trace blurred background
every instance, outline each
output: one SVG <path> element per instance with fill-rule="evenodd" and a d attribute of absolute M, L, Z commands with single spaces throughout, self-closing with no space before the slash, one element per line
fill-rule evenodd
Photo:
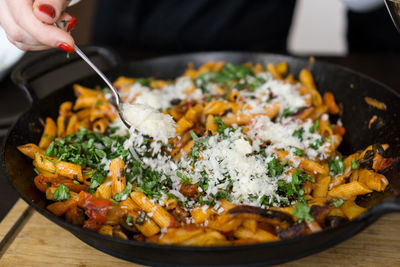
<path fill-rule="evenodd" d="M 392 23 L 382 0 L 251 0 L 209 0 L 193 1 L 163 0 L 121 1 L 99 0 L 84 0 L 69 8 L 69 12 L 77 17 L 78 23 L 72 34 L 79 46 L 96 45 L 110 48 L 120 55 L 125 62 L 157 56 L 197 51 L 213 51 L 217 50 L 266 52 L 281 53 L 304 57 L 315 56 L 317 60 L 327 61 L 351 68 L 366 74 L 400 91 L 400 83 L 397 72 L 400 68 L 400 37 Z M 4 140 L 7 130 L 18 115 L 30 106 L 29 98 L 11 81 L 9 74 L 15 66 L 10 63 L 15 61 L 19 64 L 38 58 L 37 65 L 43 67 L 47 64 L 39 59 L 48 52 L 31 52 L 25 53 L 9 47 L 4 33 L 0 38 L 0 75 L 3 70 L 4 77 L 0 79 L 0 141 Z M 32 82 L 32 88 L 39 97 L 43 97 L 55 89 L 74 80 L 92 73 L 85 64 L 72 66 L 56 75 L 46 75 L 46 79 Z M 0 219 L 3 218 L 17 198 L 16 194 L 9 186 L 4 176 L 0 178 Z M 104 69 L 108 68 L 107 62 L 96 61 Z"/>
<path fill-rule="evenodd" d="M 347 50 L 346 32 L 347 26 L 346 5 L 340 0 L 298 0 L 295 7 L 293 20 L 288 39 L 288 49 L 291 54 L 335 55 L 342 56 L 347 54 Z M 79 44 L 91 44 L 93 37 L 93 30 L 95 17 L 93 12 L 96 8 L 97 0 L 86 0 L 75 6 L 70 8 L 71 13 L 79 18 L 79 23 L 73 34 Z M 318 27 L 314 24 L 318 20 Z"/>
<path fill-rule="evenodd" d="M 365 51 L 383 53 L 388 51 L 378 49 L 389 47 L 394 51 L 393 47 L 400 44 L 400 37 L 397 33 L 384 6 L 384 2 L 379 0 L 299 0 L 295 1 L 287 0 L 288 4 L 275 7 L 276 9 L 286 7 L 289 11 L 277 10 L 285 14 L 276 17 L 282 17 L 289 22 L 289 31 L 287 37 L 287 52 L 296 55 L 326 55 L 343 56 L 351 52 L 360 52 Z M 113 13 L 109 10 L 115 8 L 116 4 L 110 4 L 105 0 L 85 0 L 68 9 L 80 20 L 73 34 L 79 44 L 103 43 L 116 45 L 119 41 L 105 41 L 98 32 L 107 32 L 108 37 L 112 35 L 107 31 L 118 31 L 111 25 L 118 25 L 118 19 L 112 18 Z M 279 25 L 261 25 L 268 33 L 270 27 L 279 28 Z M 131 28 L 131 32 L 138 33 L 138 31 Z M 259 4 L 269 9 L 268 5 Z M 132 35 L 129 40 L 136 39 Z M 376 44 L 383 41 L 388 43 Z M 263 3 L 257 0 L 252 2 Z M 235 0 L 231 2 L 242 2 Z M 97 9 L 97 16 L 94 14 Z M 293 13 L 289 12 L 293 9 Z M 292 20 L 290 25 L 291 16 Z"/>

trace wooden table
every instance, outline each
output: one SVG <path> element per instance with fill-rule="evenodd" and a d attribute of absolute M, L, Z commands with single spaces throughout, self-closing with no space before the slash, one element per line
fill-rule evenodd
<path fill-rule="evenodd" d="M 21 198 L 0 224 L 0 266 L 6 267 L 23 266 L 78 266 L 82 267 L 97 266 L 141 266 L 110 256 L 87 245 L 68 232 L 31 209 Z M 354 237 L 334 247 L 314 255 L 282 265 L 281 266 L 386 266 L 400 266 L 400 214 L 390 214 L 380 219 L 361 233 Z"/>

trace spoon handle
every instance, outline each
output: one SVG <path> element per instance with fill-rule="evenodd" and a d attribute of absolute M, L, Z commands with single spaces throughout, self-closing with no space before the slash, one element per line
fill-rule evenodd
<path fill-rule="evenodd" d="M 87 57 L 77 45 L 74 45 L 74 49 L 77 54 L 97 73 L 104 81 L 105 82 L 112 92 L 116 101 L 116 105 L 119 106 L 121 101 L 118 93 L 111 82 L 110 81 L 103 73 L 103 72 L 99 70 L 95 64 Z"/>
<path fill-rule="evenodd" d="M 84 53 L 77 45 L 74 45 L 74 49 L 77 54 L 98 74 L 104 81 L 106 83 L 113 94 L 116 104 L 119 115 L 122 121 L 128 128 L 131 126 L 129 122 L 125 119 L 121 111 L 121 100 L 119 95 L 116 89 L 110 81 L 104 74 L 102 71 L 97 68 L 97 67 Z"/>

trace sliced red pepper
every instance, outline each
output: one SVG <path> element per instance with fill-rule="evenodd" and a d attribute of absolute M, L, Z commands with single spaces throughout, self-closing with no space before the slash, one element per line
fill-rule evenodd
<path fill-rule="evenodd" d="M 92 195 L 83 191 L 81 191 L 78 196 L 78 206 L 84 209 L 85 210 L 85 214 L 92 220 L 101 223 L 105 223 L 107 220 L 107 214 L 111 205 L 110 201 L 104 199 L 100 199 L 96 198 Z"/>
<path fill-rule="evenodd" d="M 49 205 L 47 207 L 48 210 L 57 216 L 60 216 L 67 212 L 67 211 L 75 206 L 76 206 L 76 200 L 74 199 L 70 199 L 68 200 L 63 202 L 63 201 L 56 202 Z"/>
<path fill-rule="evenodd" d="M 49 186 L 47 183 L 50 182 L 50 179 L 40 174 L 41 175 L 37 175 L 34 179 L 35 187 L 36 185 L 37 189 L 41 191 L 42 192 L 46 192 L 46 191 Z"/>

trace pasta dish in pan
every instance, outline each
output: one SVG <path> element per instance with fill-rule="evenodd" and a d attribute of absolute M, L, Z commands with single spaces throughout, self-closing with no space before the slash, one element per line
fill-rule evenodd
<path fill-rule="evenodd" d="M 376 144 L 347 156 L 342 156 L 337 150 L 345 131 L 340 119 L 341 109 L 330 91 L 320 95 L 310 72 L 304 68 L 299 74 L 299 82 L 289 73 L 287 63 L 261 65 L 249 63 L 238 65 L 222 62 L 209 62 L 196 69 L 190 65 L 182 76 L 172 80 L 119 77 L 114 83 L 124 103 L 136 103 L 137 108 L 133 114 L 138 122 L 137 127 L 127 129 L 118 118 L 118 113 L 108 100 L 112 97 L 107 89 L 91 89 L 75 84 L 74 89 L 77 97 L 74 103 L 67 101 L 60 104 L 58 118 L 46 118 L 43 134 L 38 145 L 29 143 L 18 147 L 21 152 L 32 159 L 36 175 L 34 184 L 52 203 L 46 207 L 50 212 L 86 229 L 110 236 L 164 244 L 204 246 L 246 244 L 260 242 L 268 242 L 292 238 L 339 225 L 362 214 L 367 209 L 357 204 L 356 197 L 376 191 L 384 191 L 389 182 L 380 172 L 392 165 L 393 159 L 384 157 L 388 144 Z M 167 124 L 176 128 L 174 133 L 165 128 Z M 157 133 L 157 138 L 150 137 L 145 131 Z M 169 119 L 168 123 L 160 123 L 157 119 Z"/>

